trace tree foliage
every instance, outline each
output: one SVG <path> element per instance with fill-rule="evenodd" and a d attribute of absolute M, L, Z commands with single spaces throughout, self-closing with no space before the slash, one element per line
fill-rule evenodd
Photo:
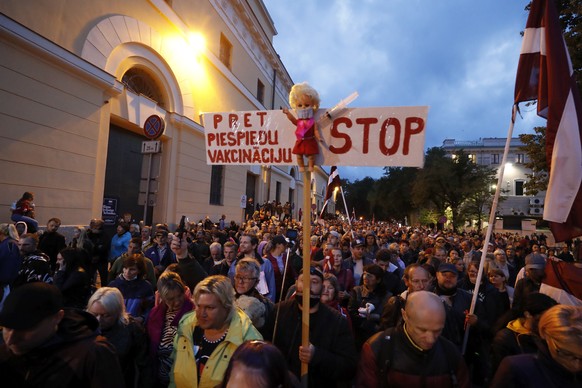
<path fill-rule="evenodd" d="M 366 218 L 371 218 L 373 213 L 373 207 L 369 200 L 369 196 L 373 190 L 375 180 L 369 176 L 362 179 L 352 182 L 348 180 L 345 184 L 344 193 L 347 202 L 348 210 L 351 212 L 355 211 L 357 217 L 362 216 Z"/>
<path fill-rule="evenodd" d="M 425 167 L 419 171 L 413 185 L 412 195 L 413 203 L 418 207 L 426 208 L 432 205 L 441 215 L 445 214 L 446 207 L 450 207 L 454 229 L 458 229 L 463 225 L 467 214 L 462 212 L 464 205 L 471 201 L 475 202 L 480 198 L 484 197 L 483 193 L 488 193 L 490 198 L 490 188 L 495 175 L 495 170 L 475 164 L 465 152 L 461 150 L 455 154 L 453 158 L 447 156 L 445 151 L 439 147 L 435 147 L 428 150 L 425 161 Z"/>
<path fill-rule="evenodd" d="M 383 217 L 383 219 L 390 219 L 397 221 L 404 222 L 405 218 L 415 209 L 411 199 L 412 187 L 418 169 L 409 167 L 402 168 L 398 167 L 386 167 L 384 176 L 377 181 L 374 187 L 374 195 L 375 201 L 374 208 L 376 214 Z"/>
<path fill-rule="evenodd" d="M 528 161 L 524 165 L 526 168 L 531 169 L 532 173 L 525 174 L 528 179 L 524 186 L 528 194 L 535 195 L 539 192 L 547 190 L 548 182 L 548 175 L 545 148 L 545 139 L 546 127 L 534 127 L 535 134 L 523 134 L 519 135 L 519 138 L 524 145 L 519 149 L 522 151 L 528 156 Z"/>
<path fill-rule="evenodd" d="M 579 91 L 582 95 L 582 2 L 579 0 L 556 0 L 556 6 L 562 26 L 565 41 L 568 48 Z"/>

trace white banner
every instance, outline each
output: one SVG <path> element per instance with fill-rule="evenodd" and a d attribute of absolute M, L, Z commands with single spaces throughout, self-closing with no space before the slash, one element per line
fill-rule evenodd
<path fill-rule="evenodd" d="M 331 118 L 325 116 L 325 109 L 319 109 L 315 117 L 318 124 L 320 137 L 319 150 L 316 160 L 317 165 L 422 167 L 424 162 L 424 150 L 426 122 L 429 107 L 397 107 L 351 108 L 343 110 L 340 116 Z M 295 127 L 279 109 L 270 111 L 246 111 L 202 114 L 205 132 L 207 163 L 221 165 L 229 164 L 296 165 L 296 157 L 291 151 L 295 143 Z"/>

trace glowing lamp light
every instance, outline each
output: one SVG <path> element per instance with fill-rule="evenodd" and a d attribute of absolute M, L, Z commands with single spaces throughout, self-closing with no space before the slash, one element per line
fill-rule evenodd
<path fill-rule="evenodd" d="M 203 54 L 206 48 L 206 43 L 205 39 L 203 35 L 199 33 L 190 33 L 188 37 L 188 41 L 190 46 L 193 51 L 194 56 L 199 60 L 201 55 L 202 54 Z"/>

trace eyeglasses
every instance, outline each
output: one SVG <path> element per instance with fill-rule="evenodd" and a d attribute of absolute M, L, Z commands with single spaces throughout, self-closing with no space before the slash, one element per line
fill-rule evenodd
<path fill-rule="evenodd" d="M 553 339 L 549 337 L 547 337 L 548 342 L 551 342 L 554 348 L 557 355 L 567 361 L 572 362 L 582 362 L 582 356 L 579 356 L 572 353 L 568 351 L 565 351 L 559 348 Z"/>
<path fill-rule="evenodd" d="M 238 275 L 234 277 L 235 281 L 240 282 L 248 282 L 253 281 L 257 279 L 256 277 L 248 277 L 238 276 Z"/>

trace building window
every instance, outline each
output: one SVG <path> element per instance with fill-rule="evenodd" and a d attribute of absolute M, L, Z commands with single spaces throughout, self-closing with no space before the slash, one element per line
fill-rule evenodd
<path fill-rule="evenodd" d="M 165 108 L 165 103 L 163 97 L 162 89 L 158 85 L 153 76 L 149 72 L 142 68 L 134 67 L 125 72 L 125 73 L 122 77 L 121 81 L 128 89 L 137 94 L 141 94 L 156 102 L 160 107 Z"/>
<path fill-rule="evenodd" d="M 264 84 L 260 81 L 262 80 L 257 80 L 257 98 L 260 103 L 264 105 L 264 95 L 265 89 Z"/>
<path fill-rule="evenodd" d="M 492 154 L 492 164 L 499 164 L 499 154 Z"/>
<path fill-rule="evenodd" d="M 232 49 L 232 45 L 228 39 L 222 34 L 221 33 L 220 40 L 219 59 L 227 68 L 231 69 Z"/>
<path fill-rule="evenodd" d="M 517 163 L 523 164 L 524 162 L 525 164 L 525 155 L 523 154 L 517 154 Z"/>
<path fill-rule="evenodd" d="M 276 184 L 276 192 L 275 201 L 277 202 L 281 202 L 281 189 L 282 187 L 281 182 L 277 181 Z"/>
<path fill-rule="evenodd" d="M 477 159 L 475 154 L 468 154 L 468 157 L 471 162 L 476 163 Z"/>
<path fill-rule="evenodd" d="M 224 171 L 224 165 L 212 165 L 211 173 L 210 190 L 210 198 L 209 203 L 212 205 L 222 205 L 223 201 L 223 193 Z"/>
<path fill-rule="evenodd" d="M 524 194 L 524 183 L 526 183 L 522 180 L 516 180 L 515 183 L 515 195 L 518 196 L 523 196 Z"/>

